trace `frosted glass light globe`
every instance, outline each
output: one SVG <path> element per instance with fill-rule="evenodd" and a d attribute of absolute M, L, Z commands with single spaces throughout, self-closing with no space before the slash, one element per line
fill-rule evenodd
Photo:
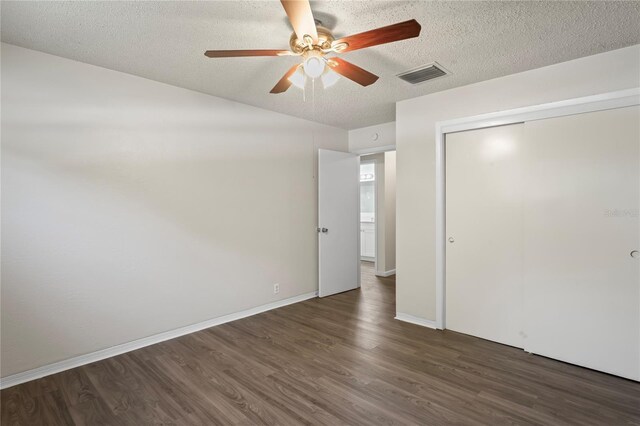
<path fill-rule="evenodd" d="M 305 76 L 301 68 L 298 68 L 288 79 L 293 85 L 301 89 L 305 89 Z"/>
<path fill-rule="evenodd" d="M 323 87 L 326 89 L 334 85 L 340 78 L 339 74 L 333 71 L 329 68 L 326 73 L 325 73 L 321 76 L 322 84 L 323 82 Z"/>
<path fill-rule="evenodd" d="M 305 61 L 303 66 L 305 72 L 310 78 L 314 79 L 320 77 L 324 71 L 325 67 L 325 62 L 320 58 L 316 56 L 309 56 Z"/>

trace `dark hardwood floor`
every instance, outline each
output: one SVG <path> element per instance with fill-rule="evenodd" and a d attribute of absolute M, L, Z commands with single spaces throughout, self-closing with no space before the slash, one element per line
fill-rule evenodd
<path fill-rule="evenodd" d="M 315 299 L 281 308 L 3 390 L 1 394 L 1 425 L 124 425 L 169 424 L 191 425 L 324 424 L 328 425 L 445 424 L 519 424 L 640 425 L 640 384 L 582 368 L 528 354 L 524 351 L 449 331 L 436 331 L 395 320 L 395 278 L 375 278 L 371 264 L 363 263 L 363 288 L 323 299 Z"/>

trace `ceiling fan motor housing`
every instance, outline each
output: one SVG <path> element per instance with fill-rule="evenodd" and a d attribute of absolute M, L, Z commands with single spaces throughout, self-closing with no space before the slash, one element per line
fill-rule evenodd
<path fill-rule="evenodd" d="M 297 54 L 302 54 L 307 51 L 313 49 L 326 50 L 331 48 L 334 38 L 330 30 L 326 28 L 321 26 L 317 26 L 318 42 L 309 47 L 305 40 L 298 38 L 294 31 L 291 37 L 289 42 L 291 51 Z"/>

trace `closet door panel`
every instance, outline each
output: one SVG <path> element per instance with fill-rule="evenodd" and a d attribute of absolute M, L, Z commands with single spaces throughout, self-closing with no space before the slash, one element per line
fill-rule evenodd
<path fill-rule="evenodd" d="M 525 347 L 527 351 L 636 380 L 640 380 L 640 259 L 631 257 L 631 251 L 639 249 L 640 231 L 638 212 L 640 204 L 640 107 L 623 108 L 524 123 L 526 169 L 524 221 L 524 285 Z"/>
<path fill-rule="evenodd" d="M 522 322 L 522 252 L 523 248 L 522 229 L 522 209 L 523 201 L 522 162 L 523 124 L 512 125 L 448 134 L 446 138 L 446 228 L 448 241 L 446 247 L 446 328 L 467 334 L 518 347 L 523 347 Z"/>

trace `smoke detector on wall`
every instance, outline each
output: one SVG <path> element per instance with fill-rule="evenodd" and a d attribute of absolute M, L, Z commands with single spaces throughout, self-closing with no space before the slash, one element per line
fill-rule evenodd
<path fill-rule="evenodd" d="M 396 75 L 397 77 L 411 84 L 419 84 L 428 81 L 451 74 L 449 71 L 436 62 L 434 62 Z"/>

